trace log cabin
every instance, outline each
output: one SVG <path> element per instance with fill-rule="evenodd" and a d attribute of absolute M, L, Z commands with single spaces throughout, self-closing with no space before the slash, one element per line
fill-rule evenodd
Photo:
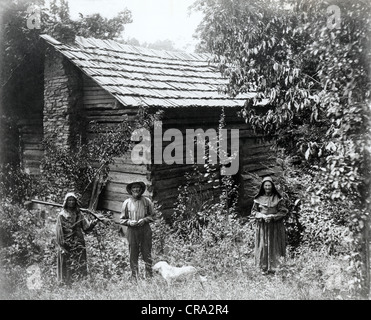
<path fill-rule="evenodd" d="M 273 162 L 267 161 L 272 154 L 269 143 L 262 136 L 256 135 L 240 116 L 239 112 L 246 102 L 254 97 L 254 93 L 246 93 L 231 97 L 223 93 L 221 88 L 228 83 L 228 79 L 224 78 L 212 62 L 210 55 L 162 51 L 128 45 L 111 40 L 77 37 L 73 36 L 62 41 L 48 35 L 41 35 L 46 47 L 44 69 L 43 110 L 33 118 L 25 119 L 21 125 L 22 163 L 25 171 L 36 175 L 40 173 L 40 162 L 43 156 L 42 140 L 56 132 L 55 144 L 61 148 L 69 145 L 73 139 L 85 134 L 87 140 L 91 132 L 78 124 L 77 118 L 88 124 L 92 121 L 104 124 L 112 124 L 128 121 L 134 122 L 138 116 L 138 109 L 145 108 L 149 114 L 162 110 L 162 133 L 171 128 L 185 134 L 188 129 L 218 130 L 223 111 L 226 130 L 238 129 L 238 169 L 232 176 L 239 188 L 239 204 L 242 213 L 250 203 L 253 195 L 249 193 L 249 181 L 247 173 L 255 173 L 262 176 L 278 171 Z M 186 173 L 193 170 L 195 166 L 182 159 L 174 159 L 173 163 L 150 163 L 134 164 L 129 153 L 116 159 L 110 167 L 109 176 L 99 197 L 98 209 L 108 210 L 119 214 L 123 201 L 127 198 L 126 185 L 134 181 L 144 181 L 147 187 L 145 195 L 157 202 L 162 213 L 166 215 L 173 213 L 179 192 L 178 188 L 187 182 Z M 206 179 L 202 184 L 202 192 L 216 199 L 218 194 L 218 179 L 211 182 Z M 175 141 L 163 141 L 160 148 L 164 151 L 167 146 Z M 267 102 L 263 102 L 255 107 L 264 109 Z M 204 166 L 199 165 L 201 172 Z M 152 152 L 156 151 L 152 145 Z"/>

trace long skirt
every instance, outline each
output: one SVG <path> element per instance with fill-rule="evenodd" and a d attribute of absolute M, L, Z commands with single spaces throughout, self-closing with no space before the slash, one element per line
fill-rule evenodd
<path fill-rule="evenodd" d="M 63 253 L 58 249 L 57 256 L 57 279 L 59 283 L 70 284 L 75 280 L 81 279 L 87 276 L 88 272 L 87 267 L 87 257 L 85 245 L 84 243 L 80 243 L 73 247 L 69 247 L 67 251 Z"/>
<path fill-rule="evenodd" d="M 266 222 L 264 221 L 258 221 L 256 226 L 255 243 L 255 263 L 257 267 L 264 271 L 275 271 L 279 266 L 283 260 L 286 254 L 286 233 L 284 224 L 282 219 L 277 221 Z"/>

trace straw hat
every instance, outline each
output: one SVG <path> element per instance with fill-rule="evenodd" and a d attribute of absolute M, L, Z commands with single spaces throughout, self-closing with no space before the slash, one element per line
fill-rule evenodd
<path fill-rule="evenodd" d="M 141 193 L 142 195 L 145 191 L 146 190 L 146 186 L 144 182 L 140 181 L 134 181 L 136 182 L 129 183 L 126 188 L 128 194 L 132 195 L 131 189 L 134 184 L 138 184 L 140 185 L 142 189 Z"/>

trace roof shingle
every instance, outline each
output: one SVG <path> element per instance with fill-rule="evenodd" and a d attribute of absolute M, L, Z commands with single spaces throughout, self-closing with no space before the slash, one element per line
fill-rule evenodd
<path fill-rule="evenodd" d="M 77 37 L 74 44 L 64 44 L 47 35 L 40 36 L 78 67 L 88 76 L 125 106 L 174 107 L 216 107 L 243 106 L 246 100 L 255 97 L 254 93 L 241 94 L 233 98 L 221 93 L 221 86 L 227 84 L 228 80 L 222 77 L 214 65 L 209 62 L 209 56 L 205 54 L 192 54 L 155 50 L 122 44 L 111 40 Z"/>

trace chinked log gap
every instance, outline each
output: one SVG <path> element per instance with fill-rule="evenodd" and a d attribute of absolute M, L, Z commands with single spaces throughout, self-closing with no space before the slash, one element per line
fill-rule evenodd
<path fill-rule="evenodd" d="M 119 223 L 113 220 L 106 217 L 103 219 L 106 219 L 106 221 L 105 221 L 98 217 L 95 213 L 88 209 L 82 208 L 79 209 L 83 212 L 86 212 L 90 214 L 96 218 L 99 221 L 103 223 L 105 223 L 108 221 L 116 223 L 114 224 L 119 224 Z M 32 202 L 35 203 L 51 206 L 58 207 L 63 207 L 63 205 L 58 203 L 43 201 L 35 199 L 33 199 Z"/>

